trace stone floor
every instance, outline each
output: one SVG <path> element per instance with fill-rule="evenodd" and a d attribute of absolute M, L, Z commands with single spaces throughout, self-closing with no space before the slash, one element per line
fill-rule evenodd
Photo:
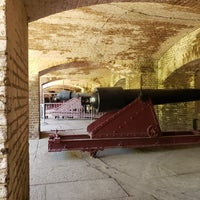
<path fill-rule="evenodd" d="M 108 149 L 98 153 L 98 158 L 92 158 L 86 153 L 82 153 L 78 151 L 49 153 L 47 150 L 47 139 L 30 140 L 30 190 L 31 200 L 200 200 L 200 146 L 187 147 L 183 148 L 167 148 L 139 149 Z M 70 131 L 84 131 L 89 121 L 60 120 L 55 122 L 54 127 L 52 127 L 53 123 L 47 122 L 43 125 L 45 131 L 53 129 L 57 126 Z"/>

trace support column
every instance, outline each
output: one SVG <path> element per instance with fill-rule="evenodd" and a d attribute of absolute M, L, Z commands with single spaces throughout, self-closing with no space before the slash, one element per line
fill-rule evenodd
<path fill-rule="evenodd" d="M 10 0 L 1 0 L 0 3 L 0 199 L 13 200 L 15 199 L 20 200 L 29 200 L 29 162 L 28 139 L 29 132 L 28 129 L 28 57 L 28 26 L 26 12 L 22 1 Z"/>
<path fill-rule="evenodd" d="M 195 109 L 196 115 L 198 120 L 197 123 L 199 126 L 198 128 L 200 128 L 200 101 L 196 101 L 195 104 Z M 194 84 L 195 88 L 200 88 L 200 71 L 199 70 L 195 73 Z"/>
<path fill-rule="evenodd" d="M 30 112 L 29 119 L 29 137 L 32 138 L 39 138 L 39 134 L 40 118 L 40 101 L 39 96 L 40 98 L 39 89 L 39 84 L 38 75 L 29 74 L 30 78 L 29 79 L 29 108 Z"/>

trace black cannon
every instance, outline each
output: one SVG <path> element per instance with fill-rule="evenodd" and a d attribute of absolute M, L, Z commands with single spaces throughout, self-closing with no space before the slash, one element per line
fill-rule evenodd
<path fill-rule="evenodd" d="M 49 151 L 78 150 L 87 151 L 93 156 L 95 156 L 98 150 L 102 150 L 108 148 L 115 148 L 119 147 L 128 148 L 132 147 L 136 148 L 153 147 L 161 147 L 183 145 L 200 144 L 200 131 L 195 128 L 194 130 L 186 131 L 162 131 L 159 124 L 154 108 L 154 105 L 161 104 L 194 101 L 200 100 L 200 89 L 183 89 L 153 90 L 149 89 L 135 90 L 133 89 L 125 90 L 119 87 L 112 88 L 97 88 L 95 92 L 91 95 L 84 96 L 82 99 L 82 104 L 90 104 L 99 111 L 107 112 L 105 114 L 90 124 L 87 128 L 87 133 L 83 134 L 71 134 L 67 133 L 65 134 L 57 132 L 51 135 L 50 134 L 48 146 Z"/>
<path fill-rule="evenodd" d="M 120 87 L 100 87 L 102 88 L 97 88 L 91 96 L 90 99 L 90 104 L 100 112 L 105 112 L 109 111 L 118 110 L 124 107 L 133 101 L 138 97 L 143 101 L 150 99 L 154 105 L 172 103 L 195 101 L 200 100 L 200 89 L 141 89 L 143 90 L 137 89 L 124 89 Z"/>

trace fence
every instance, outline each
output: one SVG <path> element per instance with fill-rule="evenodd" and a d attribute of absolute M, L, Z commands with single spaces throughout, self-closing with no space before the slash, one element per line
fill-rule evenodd
<path fill-rule="evenodd" d="M 47 118 L 60 119 L 93 119 L 98 118 L 104 114 L 102 113 L 98 113 L 90 106 L 85 106 L 85 107 L 81 105 L 81 99 L 79 98 L 72 98 L 66 102 L 60 103 L 48 103 L 42 104 L 40 105 L 41 109 L 41 118 L 43 119 Z"/>

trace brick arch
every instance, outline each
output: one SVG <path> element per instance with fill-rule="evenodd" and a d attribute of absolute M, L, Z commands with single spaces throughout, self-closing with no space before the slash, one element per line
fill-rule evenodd
<path fill-rule="evenodd" d="M 163 83 L 164 87 L 168 88 L 170 87 L 174 88 L 176 87 L 181 88 L 196 87 L 195 82 L 196 81 L 195 78 L 199 73 L 200 71 L 200 58 L 195 60 L 194 60 L 186 64 L 175 70 L 167 77 Z"/>
<path fill-rule="evenodd" d="M 54 66 L 44 69 L 40 71 L 39 72 L 39 76 L 46 75 L 44 74 L 50 73 L 55 71 L 60 70 L 71 68 L 87 68 L 89 70 L 91 68 L 93 68 L 97 66 L 98 64 L 98 68 L 100 65 L 102 68 L 105 67 L 105 64 L 101 63 L 96 63 L 88 61 L 73 61 L 75 62 L 61 64 L 59 65 Z"/>
<path fill-rule="evenodd" d="M 98 67 L 99 68 L 107 68 L 108 70 L 107 66 L 108 68 L 108 63 L 102 63 L 90 61 L 72 61 L 74 62 L 59 64 L 61 65 L 57 65 L 50 67 L 46 68 L 38 72 L 39 76 L 39 77 L 49 73 L 54 72 L 58 70 L 62 70 L 72 68 L 83 68 L 86 72 L 87 73 L 92 69 L 94 69 Z"/>
<path fill-rule="evenodd" d="M 134 2 L 132 3 L 142 2 L 147 3 L 145 2 L 158 3 L 162 3 L 174 5 L 187 6 L 191 6 L 191 2 L 189 1 L 182 0 L 178 1 L 170 0 L 75 0 L 71 1 L 67 0 L 49 0 L 45 2 L 45 0 L 34 0 L 34 4 L 29 0 L 25 0 L 25 5 L 28 9 L 28 18 L 29 22 L 31 22 L 50 15 L 65 11 L 82 7 L 96 5 L 100 4 L 104 4 L 116 2 Z M 200 0 L 193 0 L 193 5 L 198 5 L 199 1 Z M 198 12 L 198 7 L 193 6 L 195 11 L 195 8 Z"/>
<path fill-rule="evenodd" d="M 195 101 L 191 102 L 185 102 L 177 104 L 166 104 L 161 106 L 160 113 L 161 113 L 160 124 L 163 130 L 172 129 L 176 128 L 177 130 L 184 129 L 192 129 L 192 122 L 195 118 L 199 118 L 200 110 L 200 102 L 198 101 Z M 174 88 L 178 89 L 189 88 L 200 88 L 200 58 L 198 59 L 197 59 L 187 63 L 180 67 L 174 70 L 163 82 L 164 89 L 165 88 Z"/>
<path fill-rule="evenodd" d="M 118 80 L 114 85 L 114 87 L 120 87 L 125 88 L 126 86 L 126 78 L 122 78 Z"/>
<path fill-rule="evenodd" d="M 91 82 L 93 82 L 93 85 L 100 83 L 101 78 L 101 72 L 105 72 L 108 77 L 108 81 L 109 80 L 112 73 L 109 72 L 108 64 L 90 61 L 73 61 L 75 62 L 61 64 L 44 69 L 38 72 L 38 77 L 40 86 L 49 82 L 55 81 L 58 80 L 70 80 L 70 78 L 75 76 L 76 78 L 80 76 L 85 78 L 89 78 L 90 74 L 92 77 L 90 81 Z M 77 86 L 77 85 L 73 87 L 70 88 L 76 88 L 78 87 L 83 89 L 90 90 L 91 88 L 81 85 Z M 51 78 L 50 78 L 43 76 L 48 74 L 50 75 L 52 74 Z M 65 81 L 68 82 L 64 84 L 69 84 L 74 84 L 69 82 L 71 81 Z M 107 82 L 106 77 L 103 81 L 103 84 L 106 80 Z M 99 74 L 95 71 L 100 70 L 99 72 L 100 74 Z M 55 72 L 60 71 L 58 74 Z M 59 76 L 61 75 L 62 77 Z M 84 85 L 84 80 L 83 83 Z"/>
<path fill-rule="evenodd" d="M 81 92 L 83 88 L 81 87 L 70 84 L 68 84 L 60 85 L 60 81 L 63 81 L 63 79 L 55 77 L 56 78 L 54 78 L 51 80 L 47 80 L 41 84 L 42 86 L 47 85 L 54 82 L 54 85 L 53 86 L 49 86 L 46 88 L 52 88 L 50 87 L 55 88 L 60 88 L 60 90 L 64 89 L 75 90 L 79 92 Z"/>
<path fill-rule="evenodd" d="M 199 50 L 200 42 L 200 28 L 192 32 L 180 40 L 176 43 L 159 59 L 158 64 L 158 80 L 161 86 L 163 84 L 168 77 L 175 71 L 184 66 L 191 65 L 189 64 L 197 66 L 196 63 L 199 63 L 200 55 L 200 48 Z"/>

